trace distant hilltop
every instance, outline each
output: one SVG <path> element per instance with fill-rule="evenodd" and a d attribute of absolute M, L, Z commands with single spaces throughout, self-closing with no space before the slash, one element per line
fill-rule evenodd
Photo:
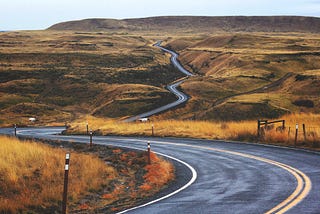
<path fill-rule="evenodd" d="M 162 17 L 152 17 L 146 18 L 124 19 L 120 20 L 114 19 L 89 19 L 64 22 L 56 24 L 48 28 L 48 30 L 61 30 L 84 31 L 149 31 L 170 32 L 168 31 L 189 33 L 196 32 L 277 32 L 295 32 L 320 33 L 320 18 L 313 17 L 291 16 L 223 16 L 218 17 L 198 16 L 164 16 Z"/>

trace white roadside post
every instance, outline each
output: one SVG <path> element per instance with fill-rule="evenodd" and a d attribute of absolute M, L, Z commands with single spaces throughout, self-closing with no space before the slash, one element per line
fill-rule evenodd
<path fill-rule="evenodd" d="M 90 147 L 92 147 L 93 143 L 92 144 L 92 139 L 93 133 L 91 129 L 89 135 L 90 133 Z"/>
<path fill-rule="evenodd" d="M 148 159 L 148 163 L 150 166 L 151 162 L 151 150 L 150 141 L 148 141 L 147 146 Z"/>
<path fill-rule="evenodd" d="M 65 160 L 65 166 L 64 183 L 63 197 L 62 206 L 62 213 L 65 214 L 66 214 L 67 206 L 67 197 L 68 185 L 68 181 L 69 165 L 70 157 L 70 153 L 66 153 Z"/>
<path fill-rule="evenodd" d="M 295 129 L 296 127 L 295 138 L 295 142 L 294 146 L 298 145 L 297 144 L 298 134 L 298 124 L 297 122 Z"/>
<path fill-rule="evenodd" d="M 154 124 L 152 124 L 152 136 L 154 136 Z"/>

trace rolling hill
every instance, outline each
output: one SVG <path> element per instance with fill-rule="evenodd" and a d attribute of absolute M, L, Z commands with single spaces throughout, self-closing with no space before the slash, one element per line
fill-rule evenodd
<path fill-rule="evenodd" d="M 179 59 L 182 64 L 196 75 L 188 79 L 180 88 L 192 97 L 187 104 L 156 117 L 168 119 L 237 120 L 278 117 L 288 112 L 305 112 L 320 113 L 319 93 L 320 89 L 320 19 L 311 17 L 182 17 L 156 17 L 137 19 L 116 20 L 106 19 L 90 19 L 59 23 L 43 31 L 0 32 L 0 125 L 23 124 L 27 123 L 29 117 L 36 117 L 41 124 L 70 121 L 85 115 L 120 119 L 128 116 L 132 116 L 168 103 L 176 98 L 164 88 L 167 84 L 184 76 L 171 66 L 168 55 L 151 45 L 159 40 L 163 40 L 163 45 L 179 53 Z"/>
<path fill-rule="evenodd" d="M 125 19 L 121 20 L 113 19 L 89 19 L 74 21 L 70 21 L 56 24 L 48 28 L 48 30 L 59 30 L 82 31 L 141 31 L 164 32 L 204 33 L 225 32 L 305 32 L 320 33 L 320 18 L 312 17 L 288 16 L 234 16 L 218 17 L 196 16 L 164 16 L 162 17 L 155 17 L 132 19 Z"/>
<path fill-rule="evenodd" d="M 15 123 L 20 124 L 27 124 L 29 117 L 36 117 L 39 124 L 70 121 L 82 115 L 91 114 L 96 116 L 121 118 L 129 115 L 133 116 L 141 112 L 148 111 L 165 104 L 176 98 L 164 88 L 167 84 L 183 75 L 174 69 L 167 57 L 158 49 L 152 47 L 153 42 L 138 36 L 122 35 L 115 36 L 104 33 L 90 33 L 38 31 L 24 32 L 5 32 L 0 34 L 0 125 L 4 126 Z"/>
<path fill-rule="evenodd" d="M 169 112 L 162 117 L 173 117 L 178 116 L 184 118 L 231 120 L 240 120 L 278 117 L 289 112 L 306 112 L 319 113 L 320 105 L 319 99 L 320 95 L 320 50 L 320 38 L 318 34 L 261 33 L 223 33 L 200 38 L 173 38 L 167 40 L 166 47 L 170 49 L 179 50 L 179 59 L 183 66 L 199 76 L 188 80 L 181 86 L 184 91 L 192 97 L 186 107 L 175 112 Z"/>

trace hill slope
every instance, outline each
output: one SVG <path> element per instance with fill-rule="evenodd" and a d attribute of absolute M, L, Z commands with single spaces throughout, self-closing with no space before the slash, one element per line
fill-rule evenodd
<path fill-rule="evenodd" d="M 47 28 L 50 30 L 64 30 L 87 31 L 156 31 L 167 32 L 171 31 L 186 32 L 208 32 L 210 33 L 219 31 L 236 32 L 240 31 L 245 32 L 305 32 L 320 33 L 320 18 L 312 17 L 288 16 L 227 16 L 217 17 L 195 16 L 164 16 L 162 17 L 154 17 L 134 19 L 125 19 L 121 20 L 111 19 L 89 19 L 59 23 Z"/>
<path fill-rule="evenodd" d="M 170 112 L 160 116 L 174 118 L 178 116 L 188 119 L 193 118 L 207 120 L 211 119 L 230 120 L 240 120 L 278 117 L 287 112 L 310 112 L 319 114 L 320 104 L 319 100 L 320 92 L 320 39 L 318 35 L 312 34 L 269 33 L 227 33 L 212 35 L 201 39 L 193 37 L 173 38 L 167 40 L 166 47 L 175 50 L 179 50 L 179 59 L 183 66 L 198 76 L 189 79 L 181 86 L 183 91 L 192 97 L 184 109 L 180 109 L 175 112 Z"/>
<path fill-rule="evenodd" d="M 163 88 L 169 83 L 183 76 L 171 66 L 167 57 L 158 49 L 151 46 L 153 42 L 138 36 L 123 35 L 111 36 L 106 33 L 89 33 L 40 31 L 38 32 L 10 32 L 0 33 L 0 125 L 5 126 L 13 123 L 26 124 L 29 117 L 37 117 L 37 123 L 45 124 L 52 122 L 62 122 L 69 121 L 83 114 L 89 114 L 117 118 L 138 114 L 171 102 L 176 97 Z"/>

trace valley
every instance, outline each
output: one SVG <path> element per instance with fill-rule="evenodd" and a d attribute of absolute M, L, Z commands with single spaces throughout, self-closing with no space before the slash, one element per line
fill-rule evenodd
<path fill-rule="evenodd" d="M 51 166 L 62 179 L 64 154 L 68 151 L 84 157 L 88 170 L 77 170 L 76 178 L 86 173 L 85 181 L 100 181 L 93 189 L 89 185 L 77 193 L 71 184 L 71 196 L 68 210 L 74 213 L 108 213 L 121 212 L 142 213 L 169 212 L 175 209 L 178 213 L 193 212 L 210 213 L 214 211 L 224 213 L 229 210 L 239 210 L 244 213 L 267 213 L 282 212 L 303 213 L 307 206 L 310 212 L 318 211 L 319 177 L 315 172 L 318 168 L 320 125 L 320 18 L 291 16 L 272 16 L 268 17 L 248 16 L 220 17 L 165 16 L 136 19 L 89 19 L 58 23 L 44 30 L 0 32 L 0 134 L 40 140 L 42 143 L 19 141 L 14 137 L 0 137 L 6 145 L 1 147 L 4 154 L 10 153 L 10 159 L 3 155 L 2 166 L 5 193 L 13 200 L 8 205 L 6 195 L 0 201 L 4 212 L 37 211 L 55 212 L 60 209 L 62 188 L 54 192 L 54 198 L 41 196 L 43 200 L 31 201 L 24 192 L 33 192 L 40 198 L 39 193 L 50 191 L 46 177 L 42 183 L 30 183 L 33 189 L 18 184 L 43 178 L 42 160 L 36 167 L 33 163 L 40 158 L 32 152 L 43 143 L 50 145 L 44 153 L 59 153 L 59 167 Z M 14 162 L 17 150 L 32 163 L 25 166 Z M 282 124 L 269 124 L 264 120 L 280 120 Z M 22 153 L 27 147 L 31 148 L 28 156 Z M 14 171 L 7 163 L 17 166 Z M 18 144 L 14 149 L 9 151 L 13 144 Z M 261 127 L 260 119 L 266 122 Z M 97 162 L 90 162 L 93 156 Z M 49 158 L 57 161 L 57 156 Z M 216 196 L 208 200 L 208 195 Z"/>
<path fill-rule="evenodd" d="M 0 91 L 1 95 L 0 102 L 1 109 L 0 124 L 7 126 L 15 123 L 23 125 L 28 124 L 28 117 L 37 117 L 39 124 L 65 123 L 87 115 L 120 120 L 149 111 L 172 102 L 177 98 L 166 90 L 166 86 L 184 76 L 170 64 L 169 55 L 151 45 L 162 39 L 163 46 L 178 53 L 178 59 L 185 68 L 194 74 L 185 81 L 179 88 L 191 97 L 189 102 L 164 113 L 153 116 L 153 119 L 189 119 L 219 121 L 248 120 L 263 118 L 277 118 L 289 113 L 319 113 L 320 69 L 320 39 L 317 33 L 300 23 L 317 24 L 318 18 L 294 17 L 235 18 L 227 17 L 187 17 L 184 21 L 176 17 L 156 17 L 147 19 L 119 20 L 97 19 L 59 23 L 43 31 L 0 32 Z M 231 26 L 237 23 L 240 28 L 220 29 L 215 32 L 210 24 L 223 20 Z M 279 30 L 278 25 L 284 25 L 290 21 L 294 23 L 289 27 Z M 158 31 L 172 28 L 174 25 L 176 30 L 162 34 Z M 186 25 L 181 25 L 189 20 L 190 32 L 185 32 Z M 202 20 L 208 20 L 207 25 L 198 23 Z M 246 20 L 253 24 L 250 29 Z M 260 28 L 262 24 L 266 24 L 265 29 Z"/>

